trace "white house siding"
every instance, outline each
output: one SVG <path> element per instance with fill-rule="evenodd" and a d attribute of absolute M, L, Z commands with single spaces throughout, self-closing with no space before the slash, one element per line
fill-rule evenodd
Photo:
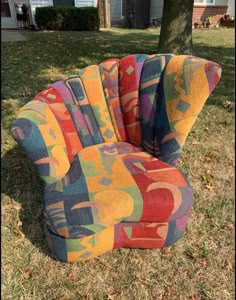
<path fill-rule="evenodd" d="M 215 6 L 227 6 L 229 1 L 227 0 L 215 0 Z M 231 1 L 233 2 L 236 0 Z"/>
<path fill-rule="evenodd" d="M 229 0 L 228 3 L 228 7 L 227 14 L 228 14 L 233 17 L 235 17 L 235 0 Z"/>
<path fill-rule="evenodd" d="M 165 0 L 151 0 L 150 11 L 150 21 L 154 18 L 161 18 L 162 16 L 164 1 Z"/>
<path fill-rule="evenodd" d="M 78 7 L 84 7 L 91 6 L 95 6 L 95 4 L 94 0 L 75 0 L 75 6 Z"/>
<path fill-rule="evenodd" d="M 122 0 L 110 0 L 110 12 L 111 20 L 114 21 L 120 20 L 122 18 L 121 14 Z"/>
<path fill-rule="evenodd" d="M 123 0 L 110 0 L 110 13 L 111 21 L 118 21 L 122 19 L 121 13 L 122 1 Z"/>

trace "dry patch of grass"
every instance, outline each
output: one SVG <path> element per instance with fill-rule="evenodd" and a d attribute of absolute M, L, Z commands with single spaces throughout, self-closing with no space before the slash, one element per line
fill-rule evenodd
<path fill-rule="evenodd" d="M 155 53 L 159 31 L 121 30 L 114 29 L 93 33 L 77 32 L 27 33 L 28 42 L 2 43 L 2 190 L 2 299 L 43 300 L 64 300 L 93 299 L 128 300 L 136 299 L 185 300 L 219 299 L 224 300 L 234 299 L 234 149 L 234 115 L 232 110 L 234 98 L 234 30 L 228 29 L 194 32 L 194 51 L 196 55 L 221 63 L 223 70 L 221 81 L 202 111 L 187 141 L 179 165 L 189 178 L 194 190 L 194 206 L 190 213 L 188 227 L 184 238 L 170 249 L 164 251 L 148 249 L 122 249 L 111 252 L 87 262 L 70 264 L 58 262 L 52 258 L 46 244 L 41 215 L 42 183 L 31 164 L 13 140 L 9 130 L 18 109 L 38 92 L 54 81 L 75 73 L 81 68 L 89 64 L 96 64 L 109 57 L 120 57 L 132 53 Z"/>

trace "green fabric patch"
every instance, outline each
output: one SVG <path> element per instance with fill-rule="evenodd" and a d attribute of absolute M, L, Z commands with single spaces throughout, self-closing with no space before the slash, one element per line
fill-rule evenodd
<path fill-rule="evenodd" d="M 61 192 L 63 192 L 63 184 L 61 180 L 60 180 L 56 182 L 56 191 Z"/>
<path fill-rule="evenodd" d="M 41 117 L 33 111 L 31 110 L 25 110 L 27 111 L 22 111 L 19 116 L 18 118 L 25 118 L 30 120 L 34 123 L 38 125 L 42 125 L 46 124 L 45 119 L 42 117 Z"/>
<path fill-rule="evenodd" d="M 51 184 L 57 181 L 57 179 L 50 176 L 41 176 L 41 177 L 47 184 Z"/>
<path fill-rule="evenodd" d="M 81 158 L 80 153 L 79 156 L 81 164 L 82 169 L 85 176 L 86 177 L 97 177 L 101 175 L 101 174 L 97 172 L 96 167 L 96 163 L 93 161 L 91 161 L 87 162 L 89 161 L 84 162 Z"/>
<path fill-rule="evenodd" d="M 164 86 L 165 96 L 166 101 L 170 101 L 175 99 L 179 96 L 179 92 L 175 90 L 175 88 L 176 80 L 175 82 L 176 73 L 171 73 L 173 74 L 167 75 L 165 74 L 164 82 Z"/>
<path fill-rule="evenodd" d="M 133 165 L 134 165 L 138 168 L 144 171 L 145 173 L 146 171 L 146 169 L 144 167 L 141 163 L 133 163 Z"/>
<path fill-rule="evenodd" d="M 107 124 L 103 122 L 101 118 L 102 116 L 101 111 L 100 113 L 101 107 L 99 106 L 92 106 L 92 109 L 97 122 L 100 128 L 101 127 L 105 127 L 106 125 Z"/>
<path fill-rule="evenodd" d="M 48 98 L 55 100 L 56 99 L 56 95 L 52 94 L 48 94 L 48 96 L 47 94 Z"/>
<path fill-rule="evenodd" d="M 132 72 L 134 71 L 134 68 L 131 66 L 129 66 L 126 70 L 126 71 L 129 75 L 133 73 Z"/>
<path fill-rule="evenodd" d="M 80 244 L 82 243 L 80 243 L 83 238 L 79 239 L 65 239 L 67 251 L 70 252 L 75 252 L 84 250 L 87 248 L 84 246 Z"/>
<path fill-rule="evenodd" d="M 94 232 L 95 233 L 99 232 L 105 229 L 107 227 L 101 224 L 87 224 L 89 225 L 84 225 L 80 227 L 88 229 Z"/>
<path fill-rule="evenodd" d="M 130 238 L 132 237 L 132 227 L 124 227 L 124 231 L 125 231 L 129 239 Z"/>

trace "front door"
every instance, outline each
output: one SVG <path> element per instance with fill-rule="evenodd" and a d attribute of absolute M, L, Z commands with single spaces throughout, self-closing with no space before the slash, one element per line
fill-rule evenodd
<path fill-rule="evenodd" d="M 17 28 L 16 19 L 15 6 L 14 8 L 13 1 L 11 0 L 1 0 L 1 27 L 2 29 L 6 29 Z"/>

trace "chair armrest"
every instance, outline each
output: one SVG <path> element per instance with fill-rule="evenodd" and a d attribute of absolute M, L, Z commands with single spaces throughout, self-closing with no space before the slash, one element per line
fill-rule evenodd
<path fill-rule="evenodd" d="M 54 115 L 47 104 L 37 100 L 33 100 L 26 104 L 18 113 L 16 121 L 13 123 L 11 131 L 14 138 L 22 147 L 28 156 L 36 166 L 41 177 L 48 185 L 59 180 L 67 173 L 70 167 L 70 161 L 69 163 L 65 142 L 60 127 Z"/>
<path fill-rule="evenodd" d="M 192 56 L 185 55 L 173 56 L 164 69 L 159 87 L 157 102 L 156 121 L 155 126 L 156 140 L 159 158 L 172 165 L 176 165 L 178 159 L 187 137 L 203 106 L 207 99 L 214 89 L 219 81 L 221 74 L 221 67 L 216 63 L 203 59 Z"/>

